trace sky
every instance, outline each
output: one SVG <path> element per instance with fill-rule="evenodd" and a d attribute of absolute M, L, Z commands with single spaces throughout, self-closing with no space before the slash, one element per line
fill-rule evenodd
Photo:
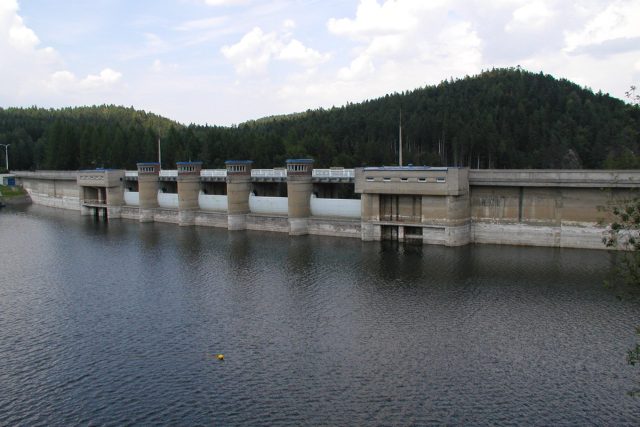
<path fill-rule="evenodd" d="M 270 0 L 0 0 L 0 107 L 40 106 L 48 108 L 101 104 L 117 104 L 147 110 L 187 124 L 233 125 L 260 117 L 344 105 L 462 77 L 496 67 L 516 67 L 568 79 L 586 87 L 622 98 L 631 85 L 640 85 L 640 0 Z"/>

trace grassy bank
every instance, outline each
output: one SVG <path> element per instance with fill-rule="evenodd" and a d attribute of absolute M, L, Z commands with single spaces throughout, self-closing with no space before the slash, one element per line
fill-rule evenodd
<path fill-rule="evenodd" d="M 20 187 L 12 187 L 1 185 L 0 186 L 0 197 L 6 198 L 6 199 L 14 197 L 24 196 L 27 193 Z"/>

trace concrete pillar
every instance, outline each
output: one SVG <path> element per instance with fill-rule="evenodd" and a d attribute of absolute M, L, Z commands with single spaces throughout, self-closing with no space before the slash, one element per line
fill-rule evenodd
<path fill-rule="evenodd" d="M 124 204 L 124 183 L 122 180 L 119 185 L 106 188 L 106 193 L 107 215 L 109 219 L 121 218 L 121 211 Z"/>
<path fill-rule="evenodd" d="M 153 222 L 155 210 L 158 206 L 158 198 L 160 163 L 137 163 L 138 171 L 139 199 L 139 218 L 140 222 Z"/>
<path fill-rule="evenodd" d="M 178 222 L 180 226 L 195 225 L 195 213 L 199 208 L 199 204 L 198 200 L 200 189 L 200 173 L 202 166 L 202 162 L 177 162 L 177 184 L 179 211 Z"/>
<path fill-rule="evenodd" d="M 246 215 L 250 212 L 249 205 L 249 197 L 251 189 L 251 177 L 252 161 L 246 160 L 229 160 L 225 162 L 227 170 L 227 176 L 226 180 L 227 186 L 228 214 L 228 230 L 241 230 L 246 229 Z"/>
<path fill-rule="evenodd" d="M 289 235 L 301 235 L 308 234 L 308 219 L 311 215 L 310 200 L 313 188 L 312 181 L 313 159 L 290 159 L 286 161 L 287 165 L 287 182 L 288 204 L 289 230 Z"/>
<path fill-rule="evenodd" d="M 361 196 L 361 239 L 364 241 L 380 241 L 382 237 L 381 226 L 377 224 L 372 223 L 380 220 L 380 198 L 379 194 L 373 194 L 363 193 Z"/>

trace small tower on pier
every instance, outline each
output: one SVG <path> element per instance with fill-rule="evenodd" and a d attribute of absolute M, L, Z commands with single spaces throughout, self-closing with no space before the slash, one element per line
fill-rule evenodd
<path fill-rule="evenodd" d="M 154 221 L 154 214 L 155 210 L 158 206 L 158 198 L 159 182 L 160 164 L 156 162 L 152 162 L 150 163 L 137 163 L 138 173 L 139 199 L 139 218 L 140 222 L 150 222 Z"/>
<path fill-rule="evenodd" d="M 177 180 L 178 202 L 179 209 L 178 222 L 180 226 L 195 225 L 195 212 L 199 207 L 199 203 L 198 199 L 200 191 L 200 174 L 202 167 L 202 162 L 177 162 Z"/>
<path fill-rule="evenodd" d="M 310 201 L 313 188 L 312 181 L 312 175 L 314 159 L 290 159 L 286 161 L 287 169 L 287 185 L 288 203 L 289 235 L 301 235 L 308 234 L 308 219 L 311 214 Z"/>
<path fill-rule="evenodd" d="M 228 230 L 241 230 L 246 229 L 246 215 L 250 212 L 249 203 L 249 197 L 251 189 L 251 179 L 252 161 L 248 160 L 227 160 L 225 163 L 227 171 L 227 175 L 226 179 L 227 185 L 228 215 Z"/>

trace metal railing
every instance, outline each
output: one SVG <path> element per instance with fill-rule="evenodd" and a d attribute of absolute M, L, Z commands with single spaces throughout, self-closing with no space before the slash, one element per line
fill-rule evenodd
<path fill-rule="evenodd" d="M 355 173 L 354 169 L 313 169 L 312 173 L 312 177 L 317 178 L 355 178 Z M 269 178 L 287 178 L 287 173 L 286 169 L 254 169 L 250 172 L 252 177 Z M 226 177 L 227 173 L 226 169 L 202 169 L 199 176 L 206 177 Z M 160 170 L 160 176 L 165 177 L 177 177 L 177 170 Z M 136 171 L 125 171 L 125 177 L 138 177 L 138 172 Z"/>
<path fill-rule="evenodd" d="M 287 174 L 286 169 L 252 169 L 251 174 L 252 177 L 269 178 L 286 178 Z"/>
<path fill-rule="evenodd" d="M 225 169 L 204 169 L 200 171 L 200 176 L 205 177 L 226 177 L 227 175 L 227 170 Z"/>
<path fill-rule="evenodd" d="M 354 169 L 313 169 L 312 173 L 312 177 L 317 178 L 354 178 L 355 174 Z"/>

